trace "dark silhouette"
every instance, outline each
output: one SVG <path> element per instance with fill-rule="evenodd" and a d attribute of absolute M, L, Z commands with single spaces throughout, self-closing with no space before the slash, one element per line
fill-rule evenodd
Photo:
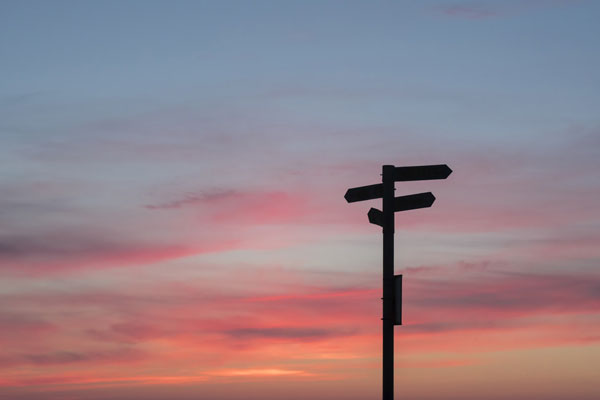
<path fill-rule="evenodd" d="M 371 207 L 368 213 L 369 222 L 382 227 L 383 231 L 383 319 L 382 394 L 382 400 L 393 400 L 394 384 L 394 325 L 402 325 L 402 275 L 394 275 L 394 250 L 395 212 L 421 208 L 429 208 L 436 199 L 431 192 L 398 197 L 394 197 L 395 181 L 405 181 L 445 179 L 453 172 L 446 164 L 441 165 L 397 167 L 385 164 L 382 168 L 382 183 L 348 189 L 344 197 L 348 203 L 378 198 L 382 198 L 382 211 Z"/>

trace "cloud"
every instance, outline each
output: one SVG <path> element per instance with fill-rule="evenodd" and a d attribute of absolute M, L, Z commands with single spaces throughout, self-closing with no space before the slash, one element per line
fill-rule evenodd
<path fill-rule="evenodd" d="M 309 215 L 312 210 L 308 206 L 308 202 L 304 195 L 297 193 L 290 193 L 282 191 L 262 191 L 216 190 L 197 193 L 187 193 L 181 198 L 164 203 L 146 205 L 143 207 L 153 210 L 166 210 L 179 209 L 183 207 L 203 207 L 211 224 L 228 223 L 232 222 L 253 225 L 290 223 L 300 221 L 304 217 Z"/>
<path fill-rule="evenodd" d="M 317 328 L 303 327 L 299 328 L 291 327 L 273 327 L 271 328 L 241 328 L 225 331 L 225 333 L 230 335 L 239 339 L 254 338 L 285 339 L 298 339 L 302 340 L 311 339 L 311 340 L 332 337 L 337 337 L 349 333 L 332 330 Z"/>
<path fill-rule="evenodd" d="M 52 323 L 36 315 L 25 315 L 14 312 L 8 312 L 0 311 L 0 325 L 2 328 L 0 331 L 0 337 L 3 341 L 20 340 L 31 340 L 32 336 L 43 334 L 56 330 L 56 326 Z"/>
<path fill-rule="evenodd" d="M 145 358 L 145 354 L 138 350 L 127 348 L 121 348 L 116 350 L 106 351 L 82 352 L 64 351 L 60 351 L 44 354 L 26 354 L 21 356 L 23 360 L 36 365 L 52 365 L 69 363 L 81 363 L 83 362 L 92 364 L 111 363 L 118 363 L 136 361 Z"/>
<path fill-rule="evenodd" d="M 232 190 L 215 190 L 211 191 L 206 191 L 199 193 L 186 193 L 182 198 L 159 204 L 148 204 L 143 207 L 153 210 L 170 209 L 178 209 L 187 206 L 199 206 L 209 204 L 213 204 L 220 201 L 226 200 L 230 198 L 239 196 L 239 192 Z"/>
<path fill-rule="evenodd" d="M 88 364 L 92 365 L 107 364 L 120 364 L 138 361 L 146 358 L 146 354 L 142 351 L 130 348 L 119 348 L 119 349 L 104 351 L 91 351 L 85 352 L 61 350 L 62 351 L 54 351 L 46 353 L 33 353 L 17 354 L 5 356 L 0 360 L 0 364 L 4 367 L 12 367 L 22 365 L 45 366 L 51 366 L 67 364 Z M 9 350 L 8 354 L 15 352 Z"/>
<path fill-rule="evenodd" d="M 546 274 L 519 272 L 497 272 L 482 275 L 475 279 L 468 279 L 460 281 L 427 279 L 428 280 L 417 280 L 409 290 L 412 296 L 410 301 L 412 305 L 423 308 L 455 309 L 456 313 L 462 315 L 471 311 L 486 312 L 506 313 L 510 315 L 539 312 L 592 312 L 600 306 L 600 276 L 591 274 L 586 275 Z"/>
<path fill-rule="evenodd" d="M 213 371 L 208 374 L 218 376 L 232 376 L 255 377 L 273 377 L 278 376 L 301 375 L 312 375 L 300 370 L 293 370 L 274 368 L 255 368 L 251 369 L 243 369 L 223 370 L 219 370 Z"/>
<path fill-rule="evenodd" d="M 379 312 L 379 288 L 321 288 L 300 285 L 288 288 L 288 293 L 283 295 L 219 295 L 215 290 L 197 288 L 191 291 L 167 285 L 134 296 L 117 293 L 89 293 L 73 296 L 41 297 L 37 300 L 57 308 L 64 307 L 121 310 L 103 321 L 106 329 L 91 327 L 84 331 L 89 340 L 129 344 L 166 340 L 175 344 L 182 340 L 192 343 L 200 337 L 208 337 L 252 347 L 279 341 L 301 343 L 360 335 L 375 331 L 377 326 L 374 322 Z M 475 267 L 476 263 L 461 263 L 455 268 L 431 267 L 405 270 L 405 330 L 412 333 L 441 335 L 448 332 L 473 331 L 508 331 L 535 326 L 537 317 L 572 316 L 595 312 L 600 306 L 600 279 L 593 274 L 585 275 L 522 273 Z M 201 317 L 191 317 L 197 309 L 210 310 Z M 146 301 L 146 296 L 154 296 L 158 301 Z M 289 315 L 294 315 L 293 323 L 289 319 Z"/>
<path fill-rule="evenodd" d="M 413 344 L 420 348 L 420 343 L 427 343 L 430 338 L 445 338 L 461 347 L 475 349 L 474 345 L 464 341 L 460 336 L 469 335 L 489 336 L 487 346 L 502 348 L 521 347 L 530 347 L 579 343 L 590 335 L 584 334 L 600 306 L 600 276 L 596 274 L 535 273 L 496 270 L 464 272 L 460 279 L 448 270 L 432 271 L 428 274 L 404 280 L 404 324 L 402 328 L 406 335 L 414 338 Z M 544 333 L 544 337 L 535 342 L 530 335 L 534 332 Z"/>
<path fill-rule="evenodd" d="M 298 376 L 320 373 L 332 367 L 322 363 L 346 363 L 358 368 L 377 354 L 380 337 L 380 288 L 316 282 L 311 272 L 299 270 L 285 274 L 276 267 L 246 276 L 240 289 L 223 292 L 222 282 L 238 272 L 235 268 L 227 270 L 193 265 L 198 272 L 212 270 L 212 275 L 197 274 L 194 283 L 175 279 L 177 274 L 166 280 L 133 284 L 140 275 L 131 273 L 131 282 L 110 282 L 110 286 L 53 290 L 46 288 L 33 292 L 0 296 L 0 304 L 15 311 L 0 321 L 14 321 L 19 314 L 22 321 L 37 321 L 31 310 L 44 303 L 44 317 L 61 330 L 43 335 L 44 340 L 28 340 L 37 343 L 37 347 L 25 348 L 14 334 L 5 338 L 6 347 L 19 350 L 0 361 L 5 371 L 19 365 L 31 365 L 43 372 L 61 366 L 64 376 L 86 385 L 119 383 L 126 386 L 144 383 L 143 379 L 123 370 L 123 363 L 135 362 L 161 376 L 172 376 L 162 383 L 186 383 L 194 370 L 205 379 L 224 377 L 235 379 L 269 376 L 268 370 L 299 371 Z M 460 262 L 451 266 L 408 267 L 405 271 L 405 325 L 401 327 L 400 344 L 410 354 L 444 351 L 489 351 L 501 348 L 530 347 L 596 342 L 589 328 L 596 325 L 585 315 L 594 315 L 600 304 L 598 281 L 593 274 L 583 275 L 514 272 L 504 264 L 484 260 Z M 414 366 L 440 367 L 464 364 L 460 361 L 418 362 Z M 283 287 L 275 287 L 262 277 L 274 274 Z M 26 377 L 6 374 L 7 382 L 23 382 Z M 170 373 L 176 365 L 182 376 Z M 352 357 L 335 357 L 352 351 Z M 278 363 L 282 358 L 289 362 L 283 367 Z M 468 342 L 467 337 L 479 340 L 478 344 Z M 541 338 L 539 332 L 553 332 Z"/>
<path fill-rule="evenodd" d="M 365 288 L 362 289 L 353 288 L 345 290 L 335 289 L 318 291 L 315 293 L 302 293 L 277 295 L 273 296 L 249 297 L 242 300 L 246 302 L 275 302 L 300 300 L 311 301 L 323 299 L 330 299 L 334 300 L 339 297 L 350 297 L 361 298 L 370 295 L 374 295 L 377 289 Z"/>
<path fill-rule="evenodd" d="M 90 268 L 102 268 L 119 267 L 131 265 L 149 264 L 164 260 L 182 257 L 188 255 L 220 250 L 229 247 L 233 243 L 212 243 L 203 248 L 199 246 L 153 242 L 133 238 L 117 237 L 108 232 L 104 233 L 100 231 L 82 232 L 57 231 L 53 233 L 45 234 L 0 235 L 0 267 L 3 271 L 16 274 L 31 275 L 50 274 L 63 271 L 84 270 Z"/>
<path fill-rule="evenodd" d="M 142 375 L 120 376 L 116 374 L 99 377 L 95 374 L 86 373 L 78 374 L 47 375 L 30 378 L 17 377 L 10 379 L 0 380 L 0 385 L 7 387 L 31 387 L 39 386 L 44 387 L 44 391 L 61 390 L 74 390 L 84 387 L 88 389 L 93 388 L 106 388 L 114 386 L 151 385 L 180 384 L 187 384 L 207 381 L 208 377 L 204 375 Z M 60 394 L 60 399 L 69 398 L 65 391 Z M 81 397 L 75 397 L 73 399 L 78 399 Z"/>

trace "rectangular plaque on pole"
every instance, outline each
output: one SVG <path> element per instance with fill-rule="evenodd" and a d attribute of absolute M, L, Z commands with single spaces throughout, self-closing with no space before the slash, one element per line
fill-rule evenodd
<path fill-rule="evenodd" d="M 394 276 L 394 325 L 402 325 L 402 275 L 400 274 Z"/>

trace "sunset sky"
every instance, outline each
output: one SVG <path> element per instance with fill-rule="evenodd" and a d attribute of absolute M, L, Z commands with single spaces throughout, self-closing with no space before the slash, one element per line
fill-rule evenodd
<path fill-rule="evenodd" d="M 381 398 L 381 228 L 368 223 L 366 212 L 381 201 L 346 204 L 345 189 L 380 182 L 381 165 L 448 164 L 455 172 L 445 181 L 397 183 L 396 195 L 432 191 L 437 199 L 433 207 L 396 215 L 396 272 L 404 275 L 404 325 L 396 328 L 396 398 L 409 400 L 598 400 L 600 391 L 600 2 L 592 0 L 402 1 L 32 1 L 0 0 L 0 400 L 323 400 L 327 399 L 372 400 Z"/>

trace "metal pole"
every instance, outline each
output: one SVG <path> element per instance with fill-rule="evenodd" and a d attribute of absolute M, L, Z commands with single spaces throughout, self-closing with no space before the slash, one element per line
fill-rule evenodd
<path fill-rule="evenodd" d="M 394 184 L 394 174 L 395 166 L 391 165 L 383 165 L 382 170 L 383 194 L 383 265 L 383 349 L 382 361 L 383 373 L 382 400 L 393 400 L 394 396 L 394 236 L 395 226 L 394 193 L 395 189 Z"/>

